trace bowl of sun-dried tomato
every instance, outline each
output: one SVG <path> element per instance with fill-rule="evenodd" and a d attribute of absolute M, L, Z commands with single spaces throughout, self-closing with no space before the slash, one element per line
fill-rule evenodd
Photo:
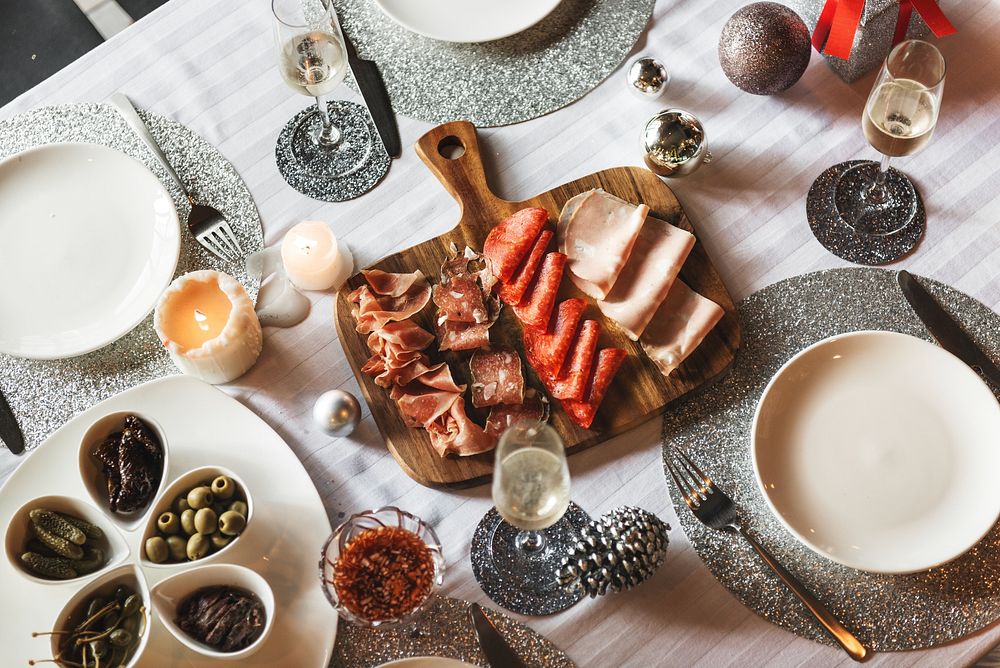
<path fill-rule="evenodd" d="M 440 542 L 432 528 L 417 517 L 398 508 L 390 506 L 355 514 L 337 528 L 324 545 L 319 565 L 324 593 L 341 617 L 353 623 L 373 627 L 397 623 L 410 617 L 424 606 L 443 582 L 445 563 Z"/>

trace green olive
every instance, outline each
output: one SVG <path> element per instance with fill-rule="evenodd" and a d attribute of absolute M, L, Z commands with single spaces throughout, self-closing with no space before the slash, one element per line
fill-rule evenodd
<path fill-rule="evenodd" d="M 186 495 L 183 495 L 178 497 L 175 501 L 174 506 L 174 512 L 179 515 L 189 508 L 190 508 Z"/>
<path fill-rule="evenodd" d="M 246 502 L 242 501 L 235 501 L 229 505 L 229 510 L 238 513 L 243 515 L 245 519 L 248 515 L 248 506 Z"/>
<path fill-rule="evenodd" d="M 154 563 L 162 563 L 167 559 L 169 552 L 166 541 L 161 536 L 155 536 L 148 539 L 145 543 L 145 550 L 147 558 Z"/>
<path fill-rule="evenodd" d="M 170 558 L 174 561 L 183 561 L 186 557 L 186 553 L 187 539 L 178 535 L 176 535 L 167 537 L 166 541 L 170 554 Z"/>
<path fill-rule="evenodd" d="M 182 512 L 180 518 L 181 526 L 184 532 L 189 536 L 196 533 L 194 521 L 196 513 L 196 511 L 190 508 Z"/>
<path fill-rule="evenodd" d="M 172 512 L 165 512 L 158 517 L 157 524 L 158 528 L 162 533 L 169 534 L 177 534 L 181 529 L 180 521 L 177 515 Z"/>
<path fill-rule="evenodd" d="M 234 538 L 233 536 L 228 536 L 221 533 L 216 533 L 211 535 L 210 540 L 212 545 L 215 549 L 220 550 L 227 546 Z"/>
<path fill-rule="evenodd" d="M 200 509 L 208 507 L 214 502 L 214 496 L 210 488 L 206 486 L 200 486 L 194 488 L 188 492 L 187 501 L 191 508 L 196 509 Z"/>
<path fill-rule="evenodd" d="M 209 539 L 205 536 L 201 534 L 193 534 L 188 540 L 186 548 L 186 553 L 189 560 L 196 560 L 202 558 L 208 554 L 211 545 Z"/>
<path fill-rule="evenodd" d="M 212 508 L 200 508 L 197 512 L 194 518 L 194 525 L 196 530 L 199 534 L 208 535 L 215 533 L 218 528 L 218 517 Z"/>
<path fill-rule="evenodd" d="M 236 486 L 233 480 L 226 476 L 218 476 L 211 482 L 211 490 L 216 497 L 220 499 L 227 500 L 231 498 L 235 492 Z"/>
<path fill-rule="evenodd" d="M 240 534 L 246 526 L 246 517 L 234 511 L 228 511 L 221 516 L 218 523 L 219 531 L 226 535 L 233 536 Z"/>
<path fill-rule="evenodd" d="M 212 504 L 211 509 L 215 512 L 217 516 L 221 516 L 225 512 L 228 510 L 225 504 L 217 500 L 216 502 Z"/>

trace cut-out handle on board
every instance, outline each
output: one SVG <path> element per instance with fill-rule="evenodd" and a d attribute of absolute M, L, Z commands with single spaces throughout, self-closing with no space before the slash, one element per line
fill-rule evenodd
<path fill-rule="evenodd" d="M 438 126 L 426 133 L 416 142 L 415 149 L 417 153 L 446 189 L 459 204 L 462 211 L 479 208 L 477 204 L 486 203 L 498 199 L 491 191 L 487 183 L 476 132 L 475 126 L 467 121 L 455 121 Z"/>

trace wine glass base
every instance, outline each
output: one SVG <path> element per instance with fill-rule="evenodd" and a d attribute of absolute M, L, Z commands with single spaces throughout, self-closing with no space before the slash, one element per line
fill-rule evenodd
<path fill-rule="evenodd" d="M 374 188 L 388 172 L 390 160 L 367 110 L 362 105 L 337 99 L 328 103 L 327 108 L 332 121 L 342 132 L 340 143 L 331 147 L 324 147 L 315 140 L 323 123 L 316 105 L 304 109 L 287 123 L 279 135 L 276 147 L 276 160 L 279 171 L 287 183 L 301 193 L 318 200 L 336 202 L 357 198 Z"/>
<path fill-rule="evenodd" d="M 854 263 L 872 266 L 887 264 L 905 256 L 915 248 L 923 237 L 926 226 L 926 216 L 921 197 L 906 176 L 894 169 L 889 170 L 890 201 L 898 204 L 910 192 L 901 193 L 900 189 L 910 188 L 913 196 L 911 209 L 902 208 L 904 218 L 887 213 L 888 207 L 883 208 L 883 216 L 860 221 L 846 196 L 851 183 L 845 183 L 840 192 L 838 208 L 838 185 L 843 177 L 859 179 L 865 176 L 864 172 L 856 170 L 877 163 L 856 160 L 841 163 L 825 170 L 812 184 L 806 202 L 807 217 L 813 234 L 824 247 L 837 256 Z"/>
<path fill-rule="evenodd" d="M 585 596 L 581 588 L 562 588 L 557 581 L 557 571 L 579 539 L 580 532 L 591 519 L 576 503 L 570 502 L 568 509 L 559 522 L 541 532 L 545 535 L 545 546 L 537 552 L 527 554 L 519 550 L 514 543 L 520 530 L 503 521 L 496 508 L 492 508 L 479 523 L 472 540 L 471 559 L 474 575 L 484 591 L 496 604 L 515 613 L 529 615 L 546 615 L 555 613 L 570 607 Z"/>

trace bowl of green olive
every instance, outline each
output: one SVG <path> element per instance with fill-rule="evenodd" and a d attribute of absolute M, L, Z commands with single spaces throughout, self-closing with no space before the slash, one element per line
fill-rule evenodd
<path fill-rule="evenodd" d="M 200 563 L 214 559 L 240 538 L 246 530 L 253 516 L 253 501 L 248 489 L 241 479 L 230 470 L 216 466 L 206 466 L 189 471 L 172 482 L 161 496 L 148 520 L 140 546 L 140 560 L 143 567 L 172 566 L 196 561 Z"/>

